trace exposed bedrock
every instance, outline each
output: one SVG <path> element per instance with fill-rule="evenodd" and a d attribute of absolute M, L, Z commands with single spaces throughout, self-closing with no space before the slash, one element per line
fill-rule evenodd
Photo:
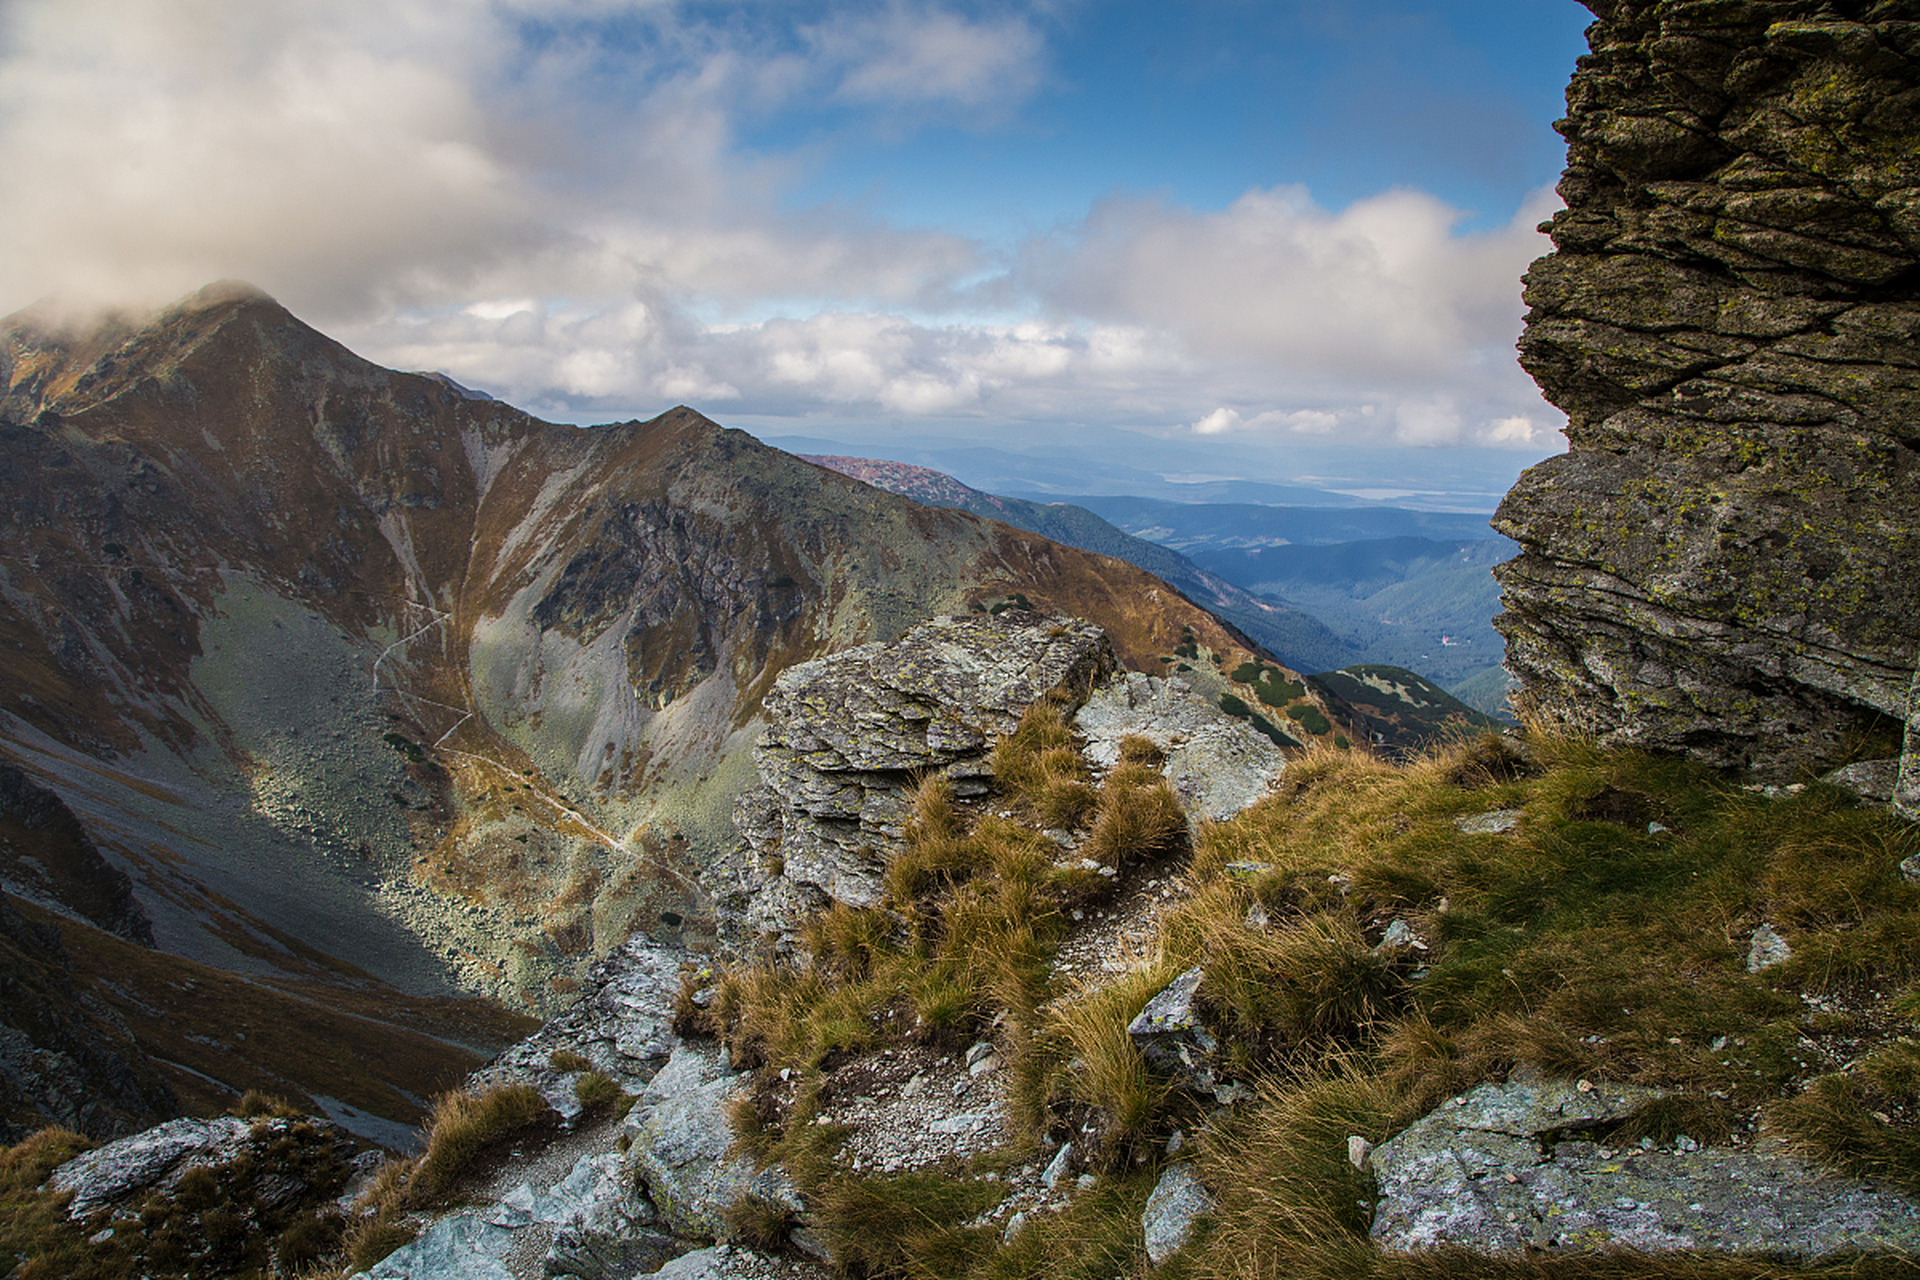
<path fill-rule="evenodd" d="M 1568 91 L 1568 166 L 1559 189 L 1568 206 L 1547 225 L 1557 248 L 1528 271 L 1521 363 L 1569 418 L 1570 452 L 1527 471 L 1502 504 L 1494 526 L 1521 543 L 1522 555 L 1497 569 L 1507 610 L 1499 619 L 1525 708 L 1613 742 L 1632 742 L 1780 776 L 1898 748 L 1920 648 L 1920 539 L 1913 520 L 1920 492 L 1920 148 L 1920 25 L 1910 4 L 1800 0 L 1586 0 L 1599 18 Z"/>
<path fill-rule="evenodd" d="M 790 936 L 805 918 L 835 902 L 867 907 L 883 897 L 886 865 L 899 850 L 915 787 L 924 776 L 945 775 L 959 797 L 981 797 L 992 787 L 991 749 L 1033 703 L 1052 697 L 1069 714 L 1088 760 L 1102 770 L 1115 764 L 1122 738 L 1135 734 L 1152 740 L 1166 755 L 1163 771 L 1192 820 L 1223 819 L 1258 799 L 1286 766 L 1278 747 L 1194 692 L 1184 680 L 1122 671 L 1107 631 L 1079 618 L 1012 610 L 930 619 L 892 643 L 870 643 L 782 671 L 763 704 L 769 730 L 753 750 L 761 784 L 742 793 L 734 816 L 742 843 L 711 870 L 708 881 L 730 931 Z"/>

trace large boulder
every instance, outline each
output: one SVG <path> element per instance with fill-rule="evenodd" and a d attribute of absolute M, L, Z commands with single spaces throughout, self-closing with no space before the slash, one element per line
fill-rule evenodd
<path fill-rule="evenodd" d="M 950 777 L 959 794 L 980 794 L 992 774 L 986 759 L 997 736 L 1012 730 L 1028 707 L 1045 695 L 1060 693 L 1076 708 L 1092 686 L 1118 668 L 1112 647 L 1103 630 L 1083 620 L 1012 611 L 931 619 L 890 644 L 869 644 L 791 667 L 780 675 L 763 706 L 769 729 L 753 751 L 762 782 L 741 797 L 734 818 L 745 845 L 737 860 L 716 870 L 722 907 L 732 903 L 754 932 L 782 932 L 832 900 L 865 906 L 880 898 L 886 859 L 900 848 L 912 790 L 920 778 L 938 772 Z"/>
<path fill-rule="evenodd" d="M 1528 272 L 1521 362 L 1569 419 L 1570 451 L 1526 472 L 1493 521 L 1523 552 L 1497 570 L 1507 611 L 1500 617 L 1519 708 L 1611 741 L 1689 752 L 1709 762 L 1784 777 L 1839 763 L 1878 736 L 1894 751 L 1908 715 L 1920 632 L 1920 324 L 1920 36 L 1904 11 L 1814 0 L 1706 4 L 1666 0 L 1585 0 L 1600 18 L 1568 91 L 1568 166 L 1558 189 L 1567 206 L 1547 226 L 1557 248 Z"/>

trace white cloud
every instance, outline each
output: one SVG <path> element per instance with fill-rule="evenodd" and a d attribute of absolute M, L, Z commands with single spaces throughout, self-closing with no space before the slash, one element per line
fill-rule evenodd
<path fill-rule="evenodd" d="M 878 14 L 844 18 L 809 31 L 817 48 L 848 67 L 835 92 L 841 98 L 863 102 L 924 104 L 938 102 L 967 107 L 1010 107 L 1023 99 L 1040 83 L 1043 42 L 1038 32 L 1024 18 L 1004 17 L 994 21 L 973 21 L 961 15 L 936 9 L 914 10 L 897 3 Z"/>
<path fill-rule="evenodd" d="M 128 302 L 166 301 L 219 277 L 248 278 L 376 360 L 431 369 L 556 416 L 604 417 L 688 403 L 768 416 L 816 413 L 891 422 L 1117 423 L 1197 437 L 1341 436 L 1359 441 L 1545 448 L 1556 420 L 1512 362 L 1520 271 L 1539 250 L 1544 194 L 1495 231 L 1462 234 L 1457 212 L 1424 193 L 1398 190 L 1331 211 L 1295 187 L 1251 191 L 1217 212 L 1120 195 L 1008 257 L 953 231 L 889 226 L 855 208 L 790 206 L 809 151 L 748 152 L 741 131 L 795 103 L 835 102 L 881 131 L 923 117 L 979 124 L 1018 107 L 1047 77 L 1044 31 L 1023 14 L 910 0 L 834 7 L 812 26 L 779 4 L 717 13 L 668 0 L 376 0 L 11 0 L 0 15 L 0 217 L 0 296 L 18 305 L 55 288 Z M 992 321 L 968 304 L 991 299 Z"/>

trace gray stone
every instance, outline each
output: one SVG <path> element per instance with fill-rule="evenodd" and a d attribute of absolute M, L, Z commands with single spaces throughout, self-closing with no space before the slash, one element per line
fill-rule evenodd
<path fill-rule="evenodd" d="M 371 1280 L 514 1280 L 513 1274 L 499 1257 L 514 1237 L 512 1231 L 488 1223 L 481 1215 L 463 1214 L 449 1215 L 432 1224 L 418 1239 L 392 1253 L 363 1274 Z"/>
<path fill-rule="evenodd" d="M 713 1246 L 688 1252 L 668 1262 L 652 1273 L 653 1280 L 724 1280 L 743 1274 L 736 1256 L 737 1251 L 726 1246 Z"/>
<path fill-rule="evenodd" d="M 1884 804 L 1890 802 L 1898 782 L 1900 766 L 1899 757 L 1880 760 L 1859 761 L 1834 770 L 1823 776 L 1822 781 L 1850 791 L 1865 800 Z"/>
<path fill-rule="evenodd" d="M 756 1172 L 748 1161 L 727 1154 L 732 1134 L 725 1110 L 726 1101 L 745 1084 L 745 1079 L 721 1068 L 719 1047 L 701 1046 L 696 1050 L 713 1055 L 712 1079 L 676 1093 L 625 1122 L 631 1141 L 628 1156 L 662 1222 L 674 1233 L 691 1239 L 715 1239 L 727 1233 L 726 1211 L 738 1198 L 751 1193 L 799 1213 L 804 1208 L 790 1180 L 778 1167 Z"/>
<path fill-rule="evenodd" d="M 147 1188 L 169 1182 L 191 1167 L 211 1167 L 231 1160 L 246 1148 L 250 1122 L 230 1116 L 208 1119 L 184 1118 L 167 1122 L 77 1156 L 57 1167 L 47 1180 L 54 1191 L 74 1194 L 67 1213 L 76 1221 Z"/>
<path fill-rule="evenodd" d="M 1069 1175 L 1074 1152 L 1073 1144 L 1069 1142 L 1063 1144 L 1042 1173 L 1042 1183 L 1049 1190 L 1054 1190 Z"/>
<path fill-rule="evenodd" d="M 1762 923 L 1755 930 L 1751 937 L 1746 966 L 1748 973 L 1757 973 L 1784 963 L 1791 958 L 1793 951 L 1788 942 L 1770 924 Z"/>
<path fill-rule="evenodd" d="M 1691 1140 L 1669 1149 L 1648 1144 L 1618 1153 L 1595 1142 L 1597 1133 L 1659 1095 L 1656 1091 L 1606 1084 L 1597 1086 L 1519 1077 L 1509 1083 L 1484 1085 L 1440 1107 L 1371 1153 L 1380 1197 L 1371 1232 L 1381 1249 L 1404 1251 L 1456 1246 L 1497 1253 L 1609 1247 L 1726 1250 L 1819 1258 L 1856 1249 L 1913 1250 L 1920 1242 L 1920 1204 L 1877 1184 L 1827 1175 L 1773 1148 L 1706 1148 Z"/>
<path fill-rule="evenodd" d="M 1093 690 L 1074 718 L 1073 727 L 1087 737 L 1085 756 L 1098 767 L 1110 768 L 1118 762 L 1121 739 L 1133 734 L 1153 741 L 1167 755 L 1162 769 L 1192 823 L 1227 820 L 1266 795 L 1285 768 L 1285 758 L 1273 742 L 1196 694 L 1184 680 L 1123 671 Z"/>
<path fill-rule="evenodd" d="M 1414 932 L 1404 919 L 1396 918 L 1388 924 L 1377 950 L 1405 948 L 1428 950 L 1428 944 Z"/>
<path fill-rule="evenodd" d="M 1131 1021 L 1127 1029 L 1129 1035 L 1136 1037 L 1189 1031 L 1198 1027 L 1197 1015 L 1193 1007 L 1193 999 L 1204 977 L 1204 967 L 1196 966 L 1182 973 L 1152 998 Z"/>
<path fill-rule="evenodd" d="M 927 1125 L 927 1132 L 944 1135 L 953 1135 L 973 1132 L 987 1124 L 991 1117 L 983 1113 L 960 1113 L 931 1121 Z"/>
<path fill-rule="evenodd" d="M 1455 825 L 1463 834 L 1502 834 L 1515 829 L 1524 815 L 1522 810 L 1504 809 L 1457 819 Z"/>
<path fill-rule="evenodd" d="M 1223 1086 L 1213 1075 L 1212 1059 L 1219 1046 L 1215 1037 L 1202 1026 L 1192 1001 L 1204 976 L 1204 968 L 1197 966 L 1182 973 L 1152 999 L 1128 1025 L 1127 1031 L 1147 1064 L 1191 1088 L 1217 1095 Z"/>
<path fill-rule="evenodd" d="M 1214 1201 L 1193 1173 L 1190 1163 L 1181 1162 L 1167 1166 L 1152 1192 L 1141 1220 L 1146 1250 L 1152 1263 L 1158 1267 L 1186 1243 L 1197 1218 L 1212 1210 Z"/>

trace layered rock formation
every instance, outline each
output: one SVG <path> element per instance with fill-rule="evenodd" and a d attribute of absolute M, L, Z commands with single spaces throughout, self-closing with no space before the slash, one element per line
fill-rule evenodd
<path fill-rule="evenodd" d="M 761 782 L 741 795 L 734 819 L 744 841 L 734 856 L 716 863 L 708 878 L 724 916 L 752 933 L 790 934 L 804 919 L 833 902 L 867 907 L 883 896 L 885 864 L 899 849 L 914 789 L 925 776 L 946 776 L 963 799 L 985 795 L 993 775 L 988 752 L 1034 702 L 1050 697 L 1071 713 L 1091 763 L 1108 769 L 1118 760 L 1120 739 L 1135 734 L 1151 739 L 1168 754 L 1164 770 L 1191 818 L 1225 819 L 1263 795 L 1286 763 L 1277 746 L 1196 693 L 1186 681 L 1122 671 L 1109 635 L 1085 620 L 1010 610 L 929 620 L 891 644 L 871 643 L 783 671 L 764 703 L 769 729 L 753 751 Z"/>
<path fill-rule="evenodd" d="M 1586 0 L 1599 18 L 1568 92 L 1566 206 L 1548 226 L 1557 249 L 1528 272 L 1521 362 L 1568 417 L 1571 451 L 1527 472 L 1502 504 L 1494 526 L 1522 543 L 1523 555 L 1498 569 L 1507 611 L 1499 621 L 1526 708 L 1611 741 L 1630 741 L 1781 776 L 1897 748 L 1920 645 L 1920 297 L 1920 31 L 1909 7 L 1861 0 Z"/>

